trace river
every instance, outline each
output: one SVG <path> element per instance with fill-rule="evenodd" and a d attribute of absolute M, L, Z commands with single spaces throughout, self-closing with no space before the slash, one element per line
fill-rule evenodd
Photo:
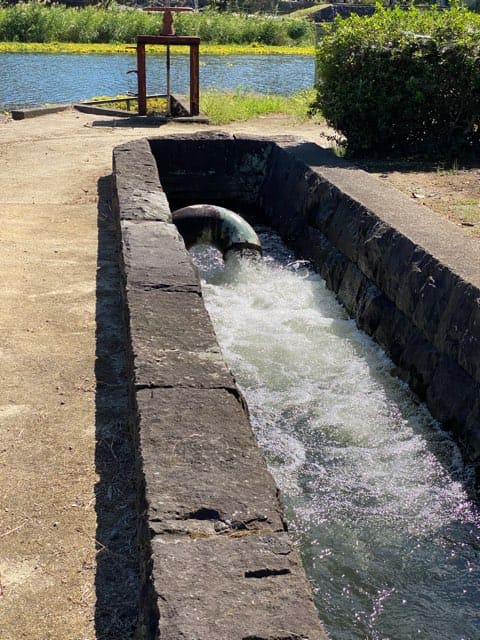
<path fill-rule="evenodd" d="M 136 61 L 132 55 L 18 54 L 0 53 L 0 111 L 20 107 L 28 107 L 49 103 L 65 103 L 86 100 L 95 96 L 113 96 L 121 93 L 136 92 L 136 74 L 128 72 L 135 69 Z M 314 85 L 314 59 L 310 56 L 284 55 L 238 55 L 226 56 L 202 55 L 200 61 L 200 90 L 212 89 L 225 90 L 246 90 L 263 93 L 276 93 L 287 95 Z M 165 79 L 165 55 L 148 55 L 147 60 L 147 86 L 149 93 L 162 93 L 166 92 Z M 189 59 L 187 55 L 172 55 L 171 82 L 172 92 L 180 94 L 189 93 Z"/>

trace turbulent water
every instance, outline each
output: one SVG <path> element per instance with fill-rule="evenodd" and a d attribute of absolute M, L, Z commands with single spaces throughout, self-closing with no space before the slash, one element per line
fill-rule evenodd
<path fill-rule="evenodd" d="M 463 466 L 457 448 L 425 409 L 392 373 L 393 364 L 367 336 L 359 332 L 318 276 L 305 263 L 296 261 L 273 234 L 261 235 L 265 250 L 263 260 L 224 267 L 215 252 L 195 250 L 195 258 L 204 278 L 204 295 L 224 354 L 247 398 L 254 428 L 272 472 L 283 493 L 292 535 L 298 540 L 321 619 L 333 640 L 414 640 L 480 640 L 480 517 L 467 492 L 471 470 Z"/>

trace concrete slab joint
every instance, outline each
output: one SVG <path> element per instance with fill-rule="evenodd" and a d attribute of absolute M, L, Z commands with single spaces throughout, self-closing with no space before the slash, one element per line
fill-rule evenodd
<path fill-rule="evenodd" d="M 479 240 L 466 238 L 455 227 L 445 230 L 432 213 L 316 145 L 291 137 L 264 140 L 218 133 L 168 136 L 121 145 L 113 153 L 115 211 L 119 222 L 125 310 L 129 334 L 132 421 L 138 459 L 145 579 L 142 621 L 138 637 L 196 640 L 325 638 L 298 555 L 288 539 L 278 491 L 259 450 L 249 422 L 246 405 L 232 375 L 225 364 L 203 302 L 198 276 L 176 228 L 171 223 L 171 209 L 194 203 L 217 203 L 241 211 L 250 222 L 267 220 L 299 254 L 310 260 L 358 323 L 388 351 L 402 375 L 449 429 L 453 430 L 472 459 L 480 459 L 480 291 Z"/>

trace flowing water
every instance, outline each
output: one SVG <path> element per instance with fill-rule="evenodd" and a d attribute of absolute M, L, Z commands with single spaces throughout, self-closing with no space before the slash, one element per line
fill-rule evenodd
<path fill-rule="evenodd" d="M 131 72 L 136 66 L 135 57 L 131 55 L 71 54 L 0 54 L 0 111 L 20 106 L 26 107 L 47 103 L 57 103 L 87 100 L 95 96 L 114 96 L 121 93 L 137 91 L 137 75 Z M 239 88 L 262 93 L 278 93 L 286 95 L 312 86 L 314 82 L 314 60 L 312 56 L 283 55 L 237 55 L 227 56 L 200 55 L 200 89 L 235 90 Z M 165 93 L 166 86 L 165 55 L 147 55 L 147 85 L 149 93 Z M 173 94 L 184 94 L 189 92 L 189 57 L 185 55 L 172 55 L 171 84 Z"/>
<path fill-rule="evenodd" d="M 282 491 L 293 537 L 298 541 L 322 622 L 334 640 L 479 640 L 480 636 L 480 517 L 466 490 L 471 482 L 471 470 L 463 466 L 457 447 L 403 383 L 392 375 L 393 364 L 370 338 L 358 331 L 318 275 L 293 257 L 272 233 L 261 234 L 265 250 L 263 260 L 224 267 L 216 252 L 194 252 L 204 280 L 204 295 L 224 354 L 247 398 L 256 434 L 276 481 Z"/>

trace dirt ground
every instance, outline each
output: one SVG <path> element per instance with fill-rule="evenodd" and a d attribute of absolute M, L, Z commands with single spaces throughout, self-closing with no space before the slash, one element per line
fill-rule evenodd
<path fill-rule="evenodd" d="M 0 295 L 0 365 L 2 373 L 0 396 L 0 640 L 120 640 L 132 637 L 139 580 L 136 570 L 134 492 L 127 424 L 124 419 L 126 395 L 114 231 L 108 201 L 112 147 L 134 138 L 213 128 L 205 125 L 171 124 L 153 128 L 121 126 L 110 119 L 71 111 L 20 121 L 0 121 L 1 280 Z M 376 175 L 480 237 L 480 169 L 443 168 L 409 171 L 406 167 L 370 166 Z M 325 145 L 330 131 L 312 123 L 300 124 L 285 117 L 273 116 L 228 126 L 221 129 L 259 135 L 294 134 Z"/>
<path fill-rule="evenodd" d="M 413 164 L 391 163 L 361 163 L 362 167 L 397 189 L 405 193 L 417 202 L 430 208 L 440 216 L 463 228 L 466 233 L 480 237 L 480 164 L 466 166 L 453 163 L 453 166 L 433 165 L 426 167 Z"/>

